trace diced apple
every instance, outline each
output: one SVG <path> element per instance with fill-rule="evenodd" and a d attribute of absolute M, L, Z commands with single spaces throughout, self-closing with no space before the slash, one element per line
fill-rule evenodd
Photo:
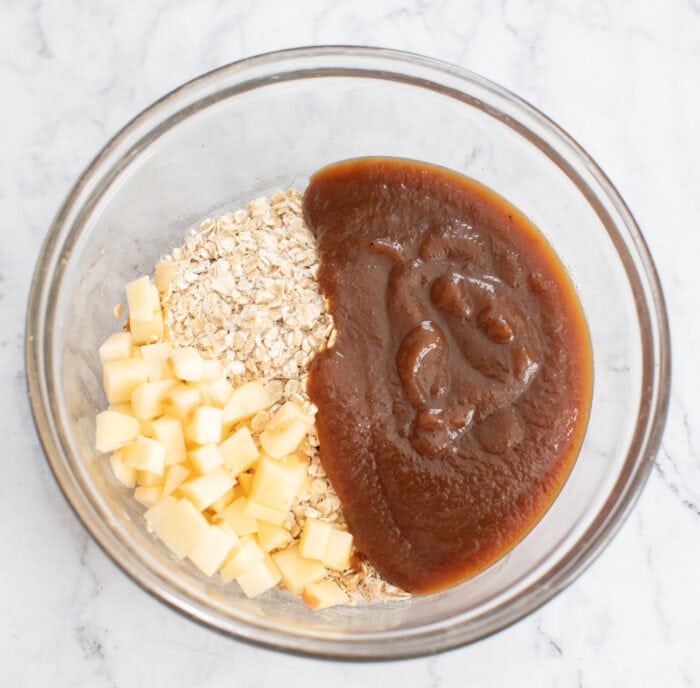
<path fill-rule="evenodd" d="M 129 320 L 129 328 L 134 344 L 141 345 L 145 345 L 155 343 L 161 340 L 164 335 L 164 324 L 162 312 L 159 309 L 151 314 L 150 320 L 141 320 L 130 315 Z"/>
<path fill-rule="evenodd" d="M 149 508 L 156 504 L 160 500 L 161 492 L 161 486 L 155 486 L 147 487 L 145 486 L 137 486 L 133 493 L 134 498 L 145 507 Z"/>
<path fill-rule="evenodd" d="M 180 464 L 173 464 L 165 467 L 164 479 L 162 491 L 162 496 L 163 498 L 169 495 L 174 491 L 186 480 L 190 473 L 190 470 L 186 467 Z"/>
<path fill-rule="evenodd" d="M 281 572 L 282 582 L 291 594 L 300 594 L 307 585 L 321 580 L 326 574 L 326 570 L 322 564 L 316 560 L 307 559 L 302 556 L 297 544 L 270 555 Z"/>
<path fill-rule="evenodd" d="M 152 317 L 154 308 L 152 298 L 150 279 L 146 275 L 131 282 L 126 285 L 126 293 L 129 310 L 130 319 L 134 319 L 144 321 L 149 321 Z"/>
<path fill-rule="evenodd" d="M 266 552 L 270 552 L 287 546 L 292 540 L 292 536 L 286 528 L 263 521 L 258 521 L 258 528 L 257 537 L 260 547 Z"/>
<path fill-rule="evenodd" d="M 239 546 L 221 569 L 220 574 L 223 582 L 227 583 L 243 574 L 258 562 L 263 560 L 265 554 L 259 546 L 253 539 Z"/>
<path fill-rule="evenodd" d="M 119 482 L 126 487 L 133 488 L 136 482 L 136 470 L 125 464 L 122 451 L 118 451 L 113 453 L 110 459 L 110 464 L 114 475 L 118 482 Z"/>
<path fill-rule="evenodd" d="M 221 362 L 217 359 L 203 359 L 201 381 L 203 383 L 210 383 L 223 377 L 223 368 Z"/>
<path fill-rule="evenodd" d="M 158 290 L 155 284 L 151 283 L 150 285 L 151 301 L 152 308 L 154 312 L 160 310 L 161 306 L 160 295 Z"/>
<path fill-rule="evenodd" d="M 346 570 L 350 564 L 350 557 L 352 549 L 353 537 L 349 532 L 333 529 L 330 534 L 325 551 L 321 560 L 324 565 L 328 568 L 340 571 Z"/>
<path fill-rule="evenodd" d="M 169 361 L 173 346 L 170 342 L 159 342 L 157 343 L 143 345 L 140 349 L 143 359 L 147 367 L 149 382 L 155 382 L 166 379 L 174 379 L 175 377 Z"/>
<path fill-rule="evenodd" d="M 228 524 L 239 537 L 256 533 L 258 530 L 257 520 L 244 514 L 247 503 L 247 498 L 238 498 L 227 507 L 221 514 L 216 517 L 218 523 L 219 519 Z"/>
<path fill-rule="evenodd" d="M 189 498 L 192 502 L 200 511 L 205 509 L 223 494 L 232 488 L 235 484 L 235 480 L 225 469 L 221 468 L 182 484 L 179 488 L 183 495 Z"/>
<path fill-rule="evenodd" d="M 210 527 L 206 519 L 188 499 L 181 499 L 164 514 L 153 527 L 155 533 L 177 558 L 181 559 L 191 552 L 205 537 Z"/>
<path fill-rule="evenodd" d="M 314 583 L 310 583 L 304 587 L 302 594 L 302 600 L 306 605 L 315 609 L 320 609 L 347 604 L 351 601 L 348 596 L 342 588 L 334 581 L 321 581 Z"/>
<path fill-rule="evenodd" d="M 259 455 L 259 451 L 248 428 L 244 426 L 233 434 L 220 445 L 220 449 L 224 458 L 224 463 L 231 473 L 236 476 L 241 473 L 249 469 L 257 459 Z"/>
<path fill-rule="evenodd" d="M 301 471 L 302 474 L 305 474 L 309 464 L 309 460 L 307 456 L 301 452 L 293 452 L 278 460 L 280 463 L 287 466 L 296 468 Z"/>
<path fill-rule="evenodd" d="M 105 393 L 110 404 L 129 402 L 133 391 L 140 385 L 147 381 L 147 369 L 143 360 L 131 358 L 111 361 L 105 364 L 103 370 L 103 378 Z"/>
<path fill-rule="evenodd" d="M 159 292 L 163 294 L 168 292 L 170 285 L 175 273 L 175 263 L 171 260 L 161 260 L 156 265 L 154 278 L 155 284 Z"/>
<path fill-rule="evenodd" d="M 190 422 L 186 430 L 186 435 L 189 440 L 200 445 L 211 444 L 217 444 L 221 441 L 222 429 L 222 410 L 213 406 L 205 405 L 201 405 L 195 409 Z"/>
<path fill-rule="evenodd" d="M 162 444 L 166 448 L 165 465 L 185 462 L 186 458 L 186 448 L 182 426 L 181 422 L 176 418 L 168 416 L 164 416 L 152 422 L 152 429 L 154 438 Z"/>
<path fill-rule="evenodd" d="M 289 511 L 287 510 L 277 510 L 261 504 L 250 499 L 249 498 L 246 507 L 245 514 L 252 517 L 261 522 L 265 521 L 274 525 L 280 525 L 284 522 Z"/>
<path fill-rule="evenodd" d="M 214 444 L 209 444 L 191 451 L 188 455 L 190 462 L 197 471 L 202 474 L 206 474 L 223 465 L 224 461 L 223 456 L 218 446 Z"/>
<path fill-rule="evenodd" d="M 167 518 L 168 512 L 176 505 L 177 501 L 176 499 L 170 496 L 166 496 L 152 506 L 144 513 L 144 517 L 149 527 L 153 529 L 163 518 Z"/>
<path fill-rule="evenodd" d="M 164 479 L 163 475 L 156 474 L 149 471 L 137 471 L 137 483 L 141 486 L 149 487 L 158 486 L 162 487 L 164 483 Z"/>
<path fill-rule="evenodd" d="M 267 425 L 260 436 L 260 443 L 263 449 L 271 456 L 276 459 L 280 459 L 296 450 L 304 438 L 310 426 L 310 422 L 301 409 L 296 403 L 288 401 L 280 408 Z"/>
<path fill-rule="evenodd" d="M 288 466 L 273 460 L 263 458 L 258 463 L 249 496 L 250 500 L 279 511 L 288 511 L 299 487 L 306 476 L 295 466 Z"/>
<path fill-rule="evenodd" d="M 333 528 L 331 524 L 312 518 L 307 518 L 302 533 L 300 541 L 300 552 L 304 557 L 321 561 L 323 559 Z"/>
<path fill-rule="evenodd" d="M 223 409 L 228 401 L 233 391 L 231 384 L 223 377 L 209 382 L 202 382 L 197 385 L 202 395 L 203 402 Z"/>
<path fill-rule="evenodd" d="M 139 423 L 134 417 L 110 410 L 97 413 L 96 420 L 96 425 L 95 440 L 97 450 L 101 452 L 109 452 L 129 444 L 135 440 L 139 430 Z"/>
<path fill-rule="evenodd" d="M 253 566 L 247 571 L 236 578 L 237 583 L 239 584 L 245 595 L 249 598 L 253 598 L 274 587 L 278 584 L 281 579 L 281 574 L 278 568 L 272 559 L 267 554 L 264 558 Z"/>
<path fill-rule="evenodd" d="M 234 390 L 224 409 L 223 421 L 225 425 L 229 425 L 253 416 L 260 411 L 265 409 L 275 402 L 275 397 L 271 395 L 268 386 L 263 382 L 259 380 L 249 382 L 245 383 Z"/>
<path fill-rule="evenodd" d="M 216 514 L 220 514 L 238 497 L 236 490 L 238 486 L 236 485 L 213 502 L 208 508 Z"/>
<path fill-rule="evenodd" d="M 135 441 L 124 448 L 124 460 L 126 464 L 138 470 L 148 471 L 161 475 L 164 469 L 166 449 L 161 443 L 155 440 L 138 435 Z"/>
<path fill-rule="evenodd" d="M 102 365 L 111 361 L 131 358 L 133 346 L 131 336 L 129 332 L 116 332 L 108 337 L 99 348 L 99 354 Z"/>
<path fill-rule="evenodd" d="M 216 526 L 211 526 L 202 540 L 189 552 L 188 557 L 206 576 L 211 576 L 218 571 L 231 551 L 239 542 L 236 536 Z"/>
<path fill-rule="evenodd" d="M 164 414 L 164 400 L 167 394 L 177 383 L 174 379 L 151 382 L 145 382 L 134 390 L 131 395 L 131 403 L 135 416 L 140 419 L 151 419 Z"/>
<path fill-rule="evenodd" d="M 108 410 L 112 411 L 133 417 L 136 417 L 131 406 L 130 402 L 122 402 L 124 403 L 109 404 Z"/>
<path fill-rule="evenodd" d="M 191 382 L 199 382 L 202 380 L 204 365 L 204 361 L 198 351 L 193 347 L 176 348 L 171 352 L 171 361 L 175 375 L 181 380 Z"/>
<path fill-rule="evenodd" d="M 254 474 L 249 472 L 244 472 L 237 475 L 237 479 L 242 489 L 247 497 L 250 493 L 251 489 L 254 478 Z"/>
<path fill-rule="evenodd" d="M 152 438 L 154 437 L 153 428 L 153 419 L 139 419 L 140 434 L 146 437 Z"/>
<path fill-rule="evenodd" d="M 201 393 L 197 388 L 181 383 L 172 388 L 168 393 L 164 399 L 164 406 L 166 413 L 179 419 L 182 423 L 188 424 L 194 412 L 201 402 Z"/>

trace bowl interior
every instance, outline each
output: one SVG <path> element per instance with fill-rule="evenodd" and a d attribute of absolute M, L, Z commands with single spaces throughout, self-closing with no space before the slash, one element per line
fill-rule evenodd
<path fill-rule="evenodd" d="M 43 318 L 35 345 L 45 380 L 40 402 L 50 429 L 42 432 L 53 467 L 81 517 L 110 554 L 143 585 L 186 612 L 230 633 L 292 649 L 350 656 L 386 655 L 389 641 L 395 655 L 432 651 L 481 636 L 530 611 L 569 581 L 600 546 L 604 535 L 625 511 L 645 474 L 644 463 L 659 402 L 659 338 L 653 307 L 655 284 L 638 246 L 633 222 L 594 166 L 546 120 L 509 95 L 475 77 L 390 53 L 339 51 L 328 53 L 301 52 L 231 66 L 184 87 L 135 121 L 101 154 L 58 218 L 35 283 L 37 311 Z M 97 349 L 102 339 L 118 327 L 111 308 L 124 300 L 124 283 L 147 272 L 205 217 L 243 206 L 247 201 L 280 188 L 303 188 L 311 172 L 329 162 L 362 155 L 391 155 L 419 159 L 454 169 L 485 183 L 522 210 L 544 233 L 570 272 L 590 326 L 595 376 L 591 417 L 582 449 L 570 477 L 552 507 L 519 545 L 480 575 L 441 593 L 397 603 L 313 612 L 277 591 L 249 601 L 234 586 L 203 578 L 188 562 L 177 563 L 142 526 L 142 509 L 112 477 L 107 459 L 94 455 L 94 414 L 105 407 Z"/>

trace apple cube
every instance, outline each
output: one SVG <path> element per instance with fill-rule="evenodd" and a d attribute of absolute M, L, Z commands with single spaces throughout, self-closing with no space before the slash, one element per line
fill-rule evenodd
<path fill-rule="evenodd" d="M 165 467 L 165 471 L 161 497 L 163 498 L 168 496 L 182 484 L 186 480 L 190 473 L 190 470 L 186 467 L 180 464 L 173 464 Z"/>
<path fill-rule="evenodd" d="M 286 528 L 263 521 L 259 521 L 257 537 L 260 547 L 266 552 L 270 552 L 287 546 L 292 540 L 291 534 Z"/>
<path fill-rule="evenodd" d="M 308 518 L 305 523 L 300 542 L 300 552 L 304 557 L 314 559 L 321 561 L 323 559 L 333 528 L 331 524 L 312 518 Z"/>
<path fill-rule="evenodd" d="M 155 284 L 159 292 L 164 294 L 168 292 L 170 285 L 175 273 L 175 265 L 173 261 L 169 260 L 161 260 L 156 264 L 154 278 Z"/>
<path fill-rule="evenodd" d="M 248 571 L 253 566 L 264 558 L 265 554 L 255 540 L 250 540 L 239 547 L 232 555 L 221 569 L 220 574 L 223 582 L 227 583 Z"/>
<path fill-rule="evenodd" d="M 152 422 L 152 427 L 153 437 L 165 447 L 166 451 L 165 461 L 166 465 L 185 462 L 186 458 L 186 448 L 182 426 L 181 422 L 176 418 L 168 416 L 164 416 Z"/>
<path fill-rule="evenodd" d="M 131 395 L 131 405 L 134 411 L 135 416 L 140 419 L 151 419 L 164 414 L 164 401 L 166 394 L 178 383 L 174 379 L 152 382 L 145 382 L 134 390 Z"/>
<path fill-rule="evenodd" d="M 156 534 L 178 559 L 182 559 L 194 549 L 205 537 L 210 527 L 206 519 L 188 499 L 180 499 L 153 525 L 153 529 Z"/>
<path fill-rule="evenodd" d="M 240 495 L 237 495 L 236 490 L 238 486 L 236 485 L 213 502 L 208 508 L 216 514 L 220 514 Z"/>
<path fill-rule="evenodd" d="M 225 425 L 229 425 L 250 417 L 274 404 L 275 398 L 270 392 L 269 386 L 259 380 L 249 382 L 245 383 L 234 390 L 224 409 L 223 421 Z"/>
<path fill-rule="evenodd" d="M 139 419 L 140 434 L 146 437 L 153 438 L 153 419 Z"/>
<path fill-rule="evenodd" d="M 216 517 L 217 523 L 224 522 L 240 537 L 258 532 L 258 525 L 255 518 L 245 515 L 245 509 L 247 505 L 247 499 L 243 497 L 234 501 Z"/>
<path fill-rule="evenodd" d="M 304 438 L 310 426 L 310 421 L 299 406 L 295 402 L 288 401 L 280 408 L 267 425 L 260 436 L 260 445 L 272 458 L 279 459 L 295 451 Z"/>
<path fill-rule="evenodd" d="M 191 382 L 201 382 L 204 368 L 204 361 L 198 351 L 193 347 L 184 347 L 182 348 L 174 348 L 171 354 L 171 361 L 175 375 L 181 380 Z"/>
<path fill-rule="evenodd" d="M 147 275 L 126 284 L 126 293 L 129 310 L 130 319 L 145 321 L 151 320 L 154 309 L 150 281 Z"/>
<path fill-rule="evenodd" d="M 150 529 L 152 530 L 154 526 L 160 522 L 163 518 L 167 517 L 167 513 L 176 505 L 177 501 L 175 498 L 168 496 L 157 502 L 144 513 L 144 517 Z"/>
<path fill-rule="evenodd" d="M 161 492 L 161 486 L 137 486 L 133 493 L 134 498 L 145 507 L 149 508 L 156 504 L 160 500 Z"/>
<path fill-rule="evenodd" d="M 146 344 L 140 347 L 140 351 L 147 368 L 149 382 L 154 382 L 166 379 L 173 379 L 174 375 L 169 362 L 170 357 L 173 347 L 170 342 L 160 342 L 152 344 Z"/>
<path fill-rule="evenodd" d="M 110 464 L 114 475 L 118 482 L 119 482 L 126 487 L 133 488 L 136 482 L 136 470 L 125 464 L 123 457 L 123 452 L 117 450 L 110 458 Z"/>
<path fill-rule="evenodd" d="M 209 444 L 193 450 L 189 453 L 189 461 L 197 471 L 202 474 L 206 474 L 223 465 L 224 461 L 223 456 L 218 446 L 214 444 Z"/>
<path fill-rule="evenodd" d="M 336 529 L 332 529 L 327 544 L 326 549 L 321 560 L 324 565 L 328 568 L 340 571 L 346 570 L 350 565 L 350 558 L 352 550 L 353 536 L 348 532 Z"/>
<path fill-rule="evenodd" d="M 223 442 L 220 447 L 224 460 L 226 466 L 232 474 L 236 476 L 250 468 L 255 462 L 259 455 L 259 451 L 248 428 L 243 426 Z"/>
<path fill-rule="evenodd" d="M 133 417 L 135 417 L 130 402 L 121 402 L 123 403 L 109 404 L 108 406 L 108 410 L 112 411 Z"/>
<path fill-rule="evenodd" d="M 164 407 L 167 414 L 175 417 L 184 423 L 188 423 L 195 410 L 201 403 L 201 392 L 195 387 L 191 387 L 183 383 L 181 383 L 172 388 L 167 394 L 164 399 Z"/>
<path fill-rule="evenodd" d="M 129 444 L 135 440 L 139 430 L 139 422 L 132 416 L 127 415 L 115 411 L 107 410 L 97 414 L 96 419 L 96 424 L 95 441 L 97 450 L 101 452 L 109 452 Z"/>
<path fill-rule="evenodd" d="M 281 579 L 281 574 L 278 568 L 270 557 L 267 554 L 263 559 L 254 565 L 247 571 L 236 578 L 237 583 L 239 584 L 245 595 L 249 598 L 253 598 L 274 587 L 278 584 Z"/>
<path fill-rule="evenodd" d="M 137 481 L 138 485 L 148 487 L 160 486 L 161 490 L 164 483 L 164 479 L 163 475 L 156 474 L 149 471 L 137 471 Z"/>
<path fill-rule="evenodd" d="M 199 383 L 198 388 L 201 392 L 202 398 L 204 403 L 218 407 L 223 409 L 228 401 L 233 391 L 231 384 L 225 378 L 221 377 L 212 381 Z"/>
<path fill-rule="evenodd" d="M 320 609 L 347 604 L 351 601 L 345 591 L 334 581 L 330 580 L 328 581 L 320 581 L 315 583 L 311 583 L 304 587 L 302 594 L 302 601 L 308 606 L 315 609 Z"/>
<path fill-rule="evenodd" d="M 217 359 L 203 359 L 201 381 L 203 383 L 209 383 L 222 378 L 223 376 L 223 368 L 221 362 Z"/>
<path fill-rule="evenodd" d="M 153 311 L 160 310 L 161 306 L 160 295 L 156 285 L 151 282 L 150 287 L 151 299 Z"/>
<path fill-rule="evenodd" d="M 254 478 L 254 473 L 248 472 L 238 473 L 237 478 L 238 482 L 247 497 L 250 493 L 251 489 Z"/>
<path fill-rule="evenodd" d="M 111 361 L 117 360 L 126 359 L 131 357 L 133 348 L 131 336 L 129 332 L 116 332 L 108 337 L 99 348 L 99 354 L 102 365 Z"/>
<path fill-rule="evenodd" d="M 288 466 L 273 460 L 264 458 L 259 461 L 250 492 L 250 500 L 279 511 L 288 511 L 297 492 L 305 477 L 305 473 L 295 466 Z"/>
<path fill-rule="evenodd" d="M 287 510 L 278 510 L 264 505 L 250 499 L 248 500 L 244 514 L 250 516 L 261 522 L 264 521 L 276 525 L 280 525 L 284 522 L 289 511 Z"/>
<path fill-rule="evenodd" d="M 111 361 L 105 364 L 103 370 L 103 382 L 106 395 L 110 404 L 129 402 L 133 391 L 140 385 L 147 381 L 147 369 L 143 360 L 132 358 Z"/>
<path fill-rule="evenodd" d="M 295 544 L 288 548 L 274 553 L 271 556 L 281 573 L 281 580 L 288 591 L 293 594 L 300 594 L 307 585 L 321 580 L 326 574 L 326 570 L 322 564 L 316 560 L 304 558 L 299 551 L 299 547 Z"/>
<path fill-rule="evenodd" d="M 159 441 L 138 435 L 135 441 L 124 448 L 124 460 L 126 464 L 138 470 L 147 471 L 161 475 L 164 469 L 166 449 Z"/>
<path fill-rule="evenodd" d="M 142 320 L 130 315 L 129 320 L 129 328 L 134 344 L 141 345 L 151 344 L 157 342 L 163 338 L 164 334 L 164 324 L 162 312 L 159 309 L 152 313 L 148 320 Z"/>
<path fill-rule="evenodd" d="M 222 429 L 222 413 L 221 409 L 207 405 L 202 405 L 195 409 L 190 422 L 186 430 L 186 435 L 189 440 L 200 445 L 211 444 L 217 444 L 221 441 Z"/>
<path fill-rule="evenodd" d="M 211 526 L 202 540 L 189 552 L 188 557 L 205 575 L 211 576 L 219 570 L 231 551 L 239 542 L 238 538 L 234 535 L 216 526 Z"/>
<path fill-rule="evenodd" d="M 198 509 L 204 510 L 218 498 L 233 487 L 236 481 L 225 469 L 221 468 L 182 484 L 179 488 L 183 495 L 189 498 Z"/>

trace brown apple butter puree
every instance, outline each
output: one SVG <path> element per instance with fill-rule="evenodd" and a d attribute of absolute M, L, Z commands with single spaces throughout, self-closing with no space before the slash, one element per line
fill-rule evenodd
<path fill-rule="evenodd" d="M 363 158 L 330 165 L 313 175 L 304 196 L 303 213 L 318 242 L 320 259 L 319 281 L 335 321 L 338 337 L 333 347 L 316 356 L 311 366 L 308 391 L 319 410 L 317 417 L 322 462 L 340 498 L 356 544 L 389 582 L 419 594 L 443 588 L 485 568 L 522 538 L 552 502 L 572 467 L 584 434 L 591 394 L 592 376 L 589 340 L 582 310 L 563 266 L 541 234 L 521 213 L 487 187 L 447 169 L 404 159 Z"/>

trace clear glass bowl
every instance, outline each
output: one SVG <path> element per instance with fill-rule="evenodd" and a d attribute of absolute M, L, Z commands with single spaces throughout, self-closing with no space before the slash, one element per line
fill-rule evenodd
<path fill-rule="evenodd" d="M 345 658 L 395 658 L 436 652 L 476 640 L 524 617 L 573 581 L 608 543 L 632 507 L 648 476 L 665 421 L 669 388 L 669 353 L 666 311 L 654 267 L 636 223 L 608 179 L 578 145 L 538 111 L 498 86 L 464 70 L 410 54 L 356 47 L 316 47 L 262 55 L 226 66 L 188 83 L 149 107 L 107 144 L 74 187 L 54 221 L 36 267 L 27 316 L 26 360 L 29 389 L 36 424 L 52 469 L 70 504 L 98 543 L 123 570 L 148 591 L 190 617 L 233 636 L 284 650 Z M 179 563 L 142 527 L 141 507 L 114 481 L 106 459 L 96 457 L 93 445 L 94 413 L 104 407 L 97 347 L 116 326 L 111 307 L 123 300 L 124 282 L 146 272 L 204 217 L 241 206 L 254 197 L 287 187 L 303 188 L 311 172 L 329 162 L 362 155 L 402 156 L 444 165 L 485 183 L 525 212 L 544 233 L 569 270 L 588 319 L 594 358 L 595 381 L 590 421 L 582 450 L 563 490 L 540 522 L 509 554 L 472 579 L 440 593 L 391 604 L 313 611 L 278 591 L 248 601 L 236 589 L 202 577 L 187 562 Z"/>

